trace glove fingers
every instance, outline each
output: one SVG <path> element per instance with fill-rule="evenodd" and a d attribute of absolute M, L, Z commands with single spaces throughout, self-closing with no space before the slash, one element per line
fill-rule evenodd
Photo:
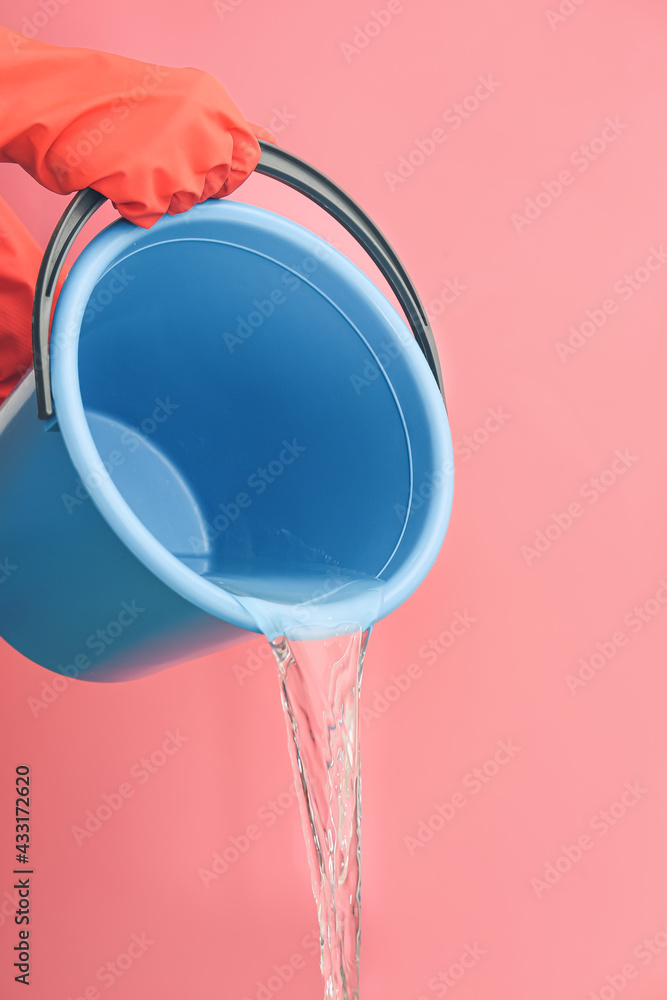
<path fill-rule="evenodd" d="M 233 136 L 234 140 L 233 154 L 228 177 L 220 192 L 216 193 L 216 197 L 221 197 L 231 194 L 243 183 L 254 170 L 260 160 L 261 149 L 254 135 L 235 131 Z"/>
<path fill-rule="evenodd" d="M 270 131 L 262 126 L 249 122 L 248 123 L 254 136 L 258 139 L 269 142 L 275 145 L 278 145 L 276 139 Z"/>
<path fill-rule="evenodd" d="M 175 211 L 185 211 L 195 203 L 204 201 L 210 198 L 220 198 L 230 193 L 246 180 L 259 161 L 261 151 L 255 139 L 235 131 L 231 159 L 231 163 L 221 163 L 214 166 L 206 172 L 204 183 L 198 198 L 194 198 L 191 204 L 182 203 L 185 207 L 175 209 Z"/>
<path fill-rule="evenodd" d="M 190 167 L 189 177 L 184 178 L 184 164 L 180 172 L 180 188 L 176 191 L 172 191 L 170 182 L 173 178 L 160 168 L 144 175 L 148 182 L 144 201 L 134 200 L 118 201 L 115 205 L 120 215 L 143 228 L 149 228 L 165 213 L 172 215 L 186 212 L 195 204 L 211 198 L 221 198 L 233 192 L 245 181 L 255 168 L 260 159 L 261 151 L 254 132 L 238 128 L 225 134 L 221 143 L 216 143 L 217 149 L 201 150 L 202 156 L 197 167 Z M 125 178 L 115 175 L 93 185 L 103 193 L 125 186 Z M 213 161 L 213 166 L 202 169 L 200 164 L 206 160 Z M 271 135 L 267 130 L 257 127 L 259 131 Z"/>
<path fill-rule="evenodd" d="M 199 200 L 204 201 L 210 198 L 219 197 L 219 192 L 221 192 L 225 185 L 229 176 L 230 168 L 228 164 L 220 164 L 207 172 L 203 189 Z"/>
<path fill-rule="evenodd" d="M 196 194 L 186 191 L 177 191 L 171 197 L 169 205 L 167 210 L 167 214 L 179 214 L 188 211 L 195 204 L 201 200 Z"/>

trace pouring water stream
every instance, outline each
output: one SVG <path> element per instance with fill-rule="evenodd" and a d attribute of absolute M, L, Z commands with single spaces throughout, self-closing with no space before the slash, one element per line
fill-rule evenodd
<path fill-rule="evenodd" d="M 271 600 L 241 592 L 232 581 L 208 577 L 232 592 L 236 600 L 249 612 L 270 643 L 276 661 L 290 754 L 319 921 L 321 953 L 320 965 L 325 985 L 324 1000 L 359 1000 L 361 857 L 360 847 L 361 789 L 359 731 L 359 702 L 363 662 L 373 623 L 380 617 L 383 583 L 377 579 L 347 577 L 349 581 L 322 598 L 296 603 L 288 597 L 304 590 L 304 578 L 275 581 Z M 311 594 L 324 579 L 323 567 L 313 572 Z"/>

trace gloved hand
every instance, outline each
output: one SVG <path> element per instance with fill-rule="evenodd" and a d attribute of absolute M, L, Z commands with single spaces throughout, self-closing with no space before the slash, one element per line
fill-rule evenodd
<path fill-rule="evenodd" d="M 256 167 L 260 153 L 257 137 L 275 143 L 272 133 L 246 121 L 221 84 L 204 71 L 156 66 L 94 50 L 60 47 L 30 39 L 0 26 L 0 162 L 16 162 L 48 189 L 63 195 L 90 186 L 108 197 L 124 217 L 147 229 L 166 212 L 178 213 L 209 197 L 221 197 L 234 191 Z M 0 404 L 32 364 L 31 315 L 34 286 L 41 259 L 38 244 L 4 201 L 0 200 Z"/>
<path fill-rule="evenodd" d="M 0 92 L 3 106 L 0 118 L 0 162 L 18 163 L 50 191 L 65 194 L 90 186 L 110 199 L 122 216 L 147 229 L 165 213 L 179 213 L 208 198 L 225 196 L 239 187 L 256 166 L 261 153 L 257 138 L 276 143 L 270 132 L 247 121 L 216 78 L 198 69 L 164 67 L 90 49 L 62 47 L 30 39 L 0 26 Z"/>

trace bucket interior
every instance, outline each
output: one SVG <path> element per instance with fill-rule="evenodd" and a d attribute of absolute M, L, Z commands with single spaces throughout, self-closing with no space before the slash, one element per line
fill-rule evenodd
<path fill-rule="evenodd" d="M 414 484 L 437 464 L 423 391 L 404 363 L 405 339 L 378 304 L 345 280 L 346 260 L 339 255 L 335 267 L 302 250 L 318 245 L 310 233 L 308 242 L 288 261 L 232 243 L 196 238 L 149 241 L 118 257 L 97 282 L 85 305 L 78 350 L 79 383 L 86 419 L 100 457 L 125 501 L 157 540 L 191 570 L 225 589 L 267 599 L 301 603 L 328 589 L 359 579 L 387 579 L 413 557 L 425 519 L 406 530 Z"/>

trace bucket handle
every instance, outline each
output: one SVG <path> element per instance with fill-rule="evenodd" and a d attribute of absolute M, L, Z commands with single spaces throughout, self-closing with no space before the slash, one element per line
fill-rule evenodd
<path fill-rule="evenodd" d="M 261 155 L 255 171 L 283 182 L 309 198 L 325 210 L 350 232 L 378 266 L 398 299 L 416 339 L 436 380 L 446 407 L 442 374 L 435 339 L 427 316 L 414 285 L 397 255 L 382 233 L 361 208 L 341 188 L 311 165 L 294 154 L 259 139 Z M 56 286 L 65 258 L 78 234 L 97 209 L 107 200 L 105 196 L 89 187 L 76 194 L 61 217 L 45 250 L 36 284 L 32 321 L 33 356 L 39 420 L 47 420 L 54 416 L 50 376 L 49 329 Z"/>

